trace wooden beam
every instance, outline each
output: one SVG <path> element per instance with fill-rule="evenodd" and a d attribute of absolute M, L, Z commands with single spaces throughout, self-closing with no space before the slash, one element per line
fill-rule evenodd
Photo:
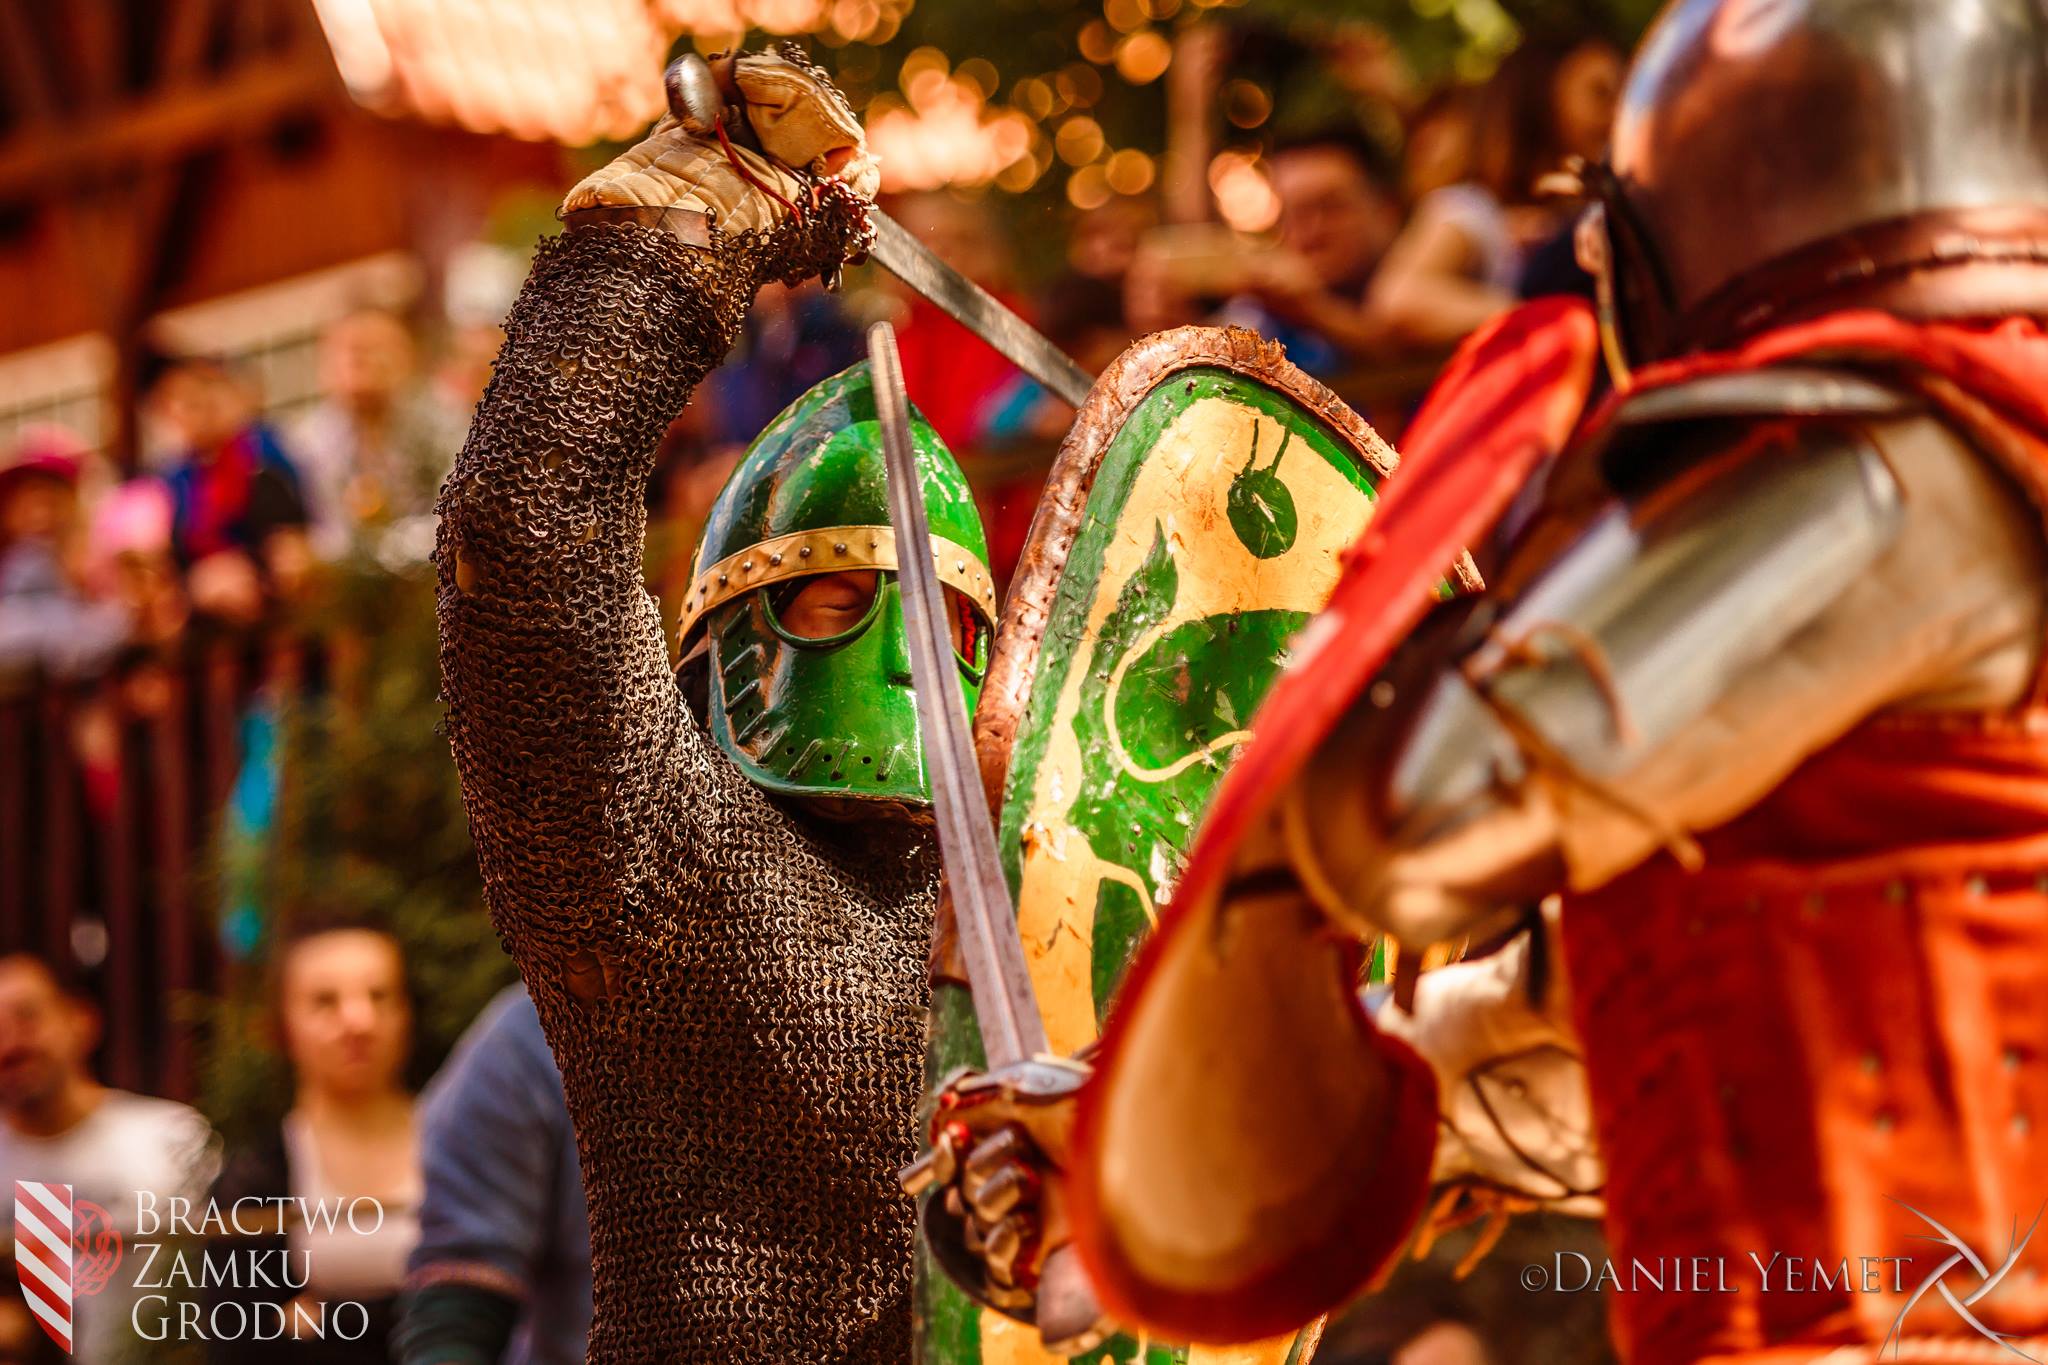
<path fill-rule="evenodd" d="M 4 58 L 8 86 L 13 92 L 13 102 L 24 122 L 47 122 L 57 118 L 59 106 L 51 69 L 54 56 L 32 14 L 21 0 L 0 0 L 0 58 Z"/>
<path fill-rule="evenodd" d="M 0 199 L 45 200 L 62 194 L 78 179 L 101 179 L 140 161 L 154 162 L 259 130 L 275 115 L 327 100 L 346 98 L 329 63 L 323 59 L 256 67 L 233 74 L 217 84 L 168 92 L 135 103 L 72 129 L 31 131 L 0 142 Z"/>
<path fill-rule="evenodd" d="M 67 75 L 73 104 L 90 109 L 104 108 L 115 103 L 124 84 L 123 41 L 120 21 L 113 12 L 114 0 L 71 0 L 60 22 L 69 48 L 68 60 L 59 66 Z"/>
<path fill-rule="evenodd" d="M 166 17 L 157 57 L 154 82 L 161 86 L 177 86 L 198 75 L 217 21 L 218 7 L 217 0 L 180 0 Z"/>

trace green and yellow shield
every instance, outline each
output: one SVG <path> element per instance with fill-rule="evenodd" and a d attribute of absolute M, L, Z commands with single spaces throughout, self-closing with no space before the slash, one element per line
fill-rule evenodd
<path fill-rule="evenodd" d="M 1065 1055 L 1092 1042 L 1130 957 L 1171 891 L 1208 798 L 1284 660 L 1289 639 L 1324 602 L 1338 579 L 1340 555 L 1363 531 L 1394 453 L 1338 399 L 1249 331 L 1186 327 L 1143 339 L 1103 373 L 1059 452 L 1003 612 L 975 723 L 977 750 L 999 823 L 999 844 L 1019 910 L 1019 930 L 1053 1049 Z M 918 1341 L 922 1365 L 1052 1365 L 1030 1329 L 972 1304 L 919 1256 Z M 1087 1365 L 1303 1365 L 1321 1329 L 1258 1347 L 1178 1348 L 1120 1338 L 1082 1359 Z M 969 998 L 948 957 L 944 924 L 935 969 L 930 1079 L 982 1059 Z"/>

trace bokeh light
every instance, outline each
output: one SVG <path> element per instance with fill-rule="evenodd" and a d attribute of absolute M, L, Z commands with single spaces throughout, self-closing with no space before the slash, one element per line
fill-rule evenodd
<path fill-rule="evenodd" d="M 1046 80 L 1035 76 L 1022 79 L 1013 86 L 1011 94 L 1011 104 L 1031 117 L 1040 120 L 1046 119 L 1056 112 L 1055 103 L 1057 98 L 1051 86 Z"/>
<path fill-rule="evenodd" d="M 1081 29 L 1077 39 L 1077 45 L 1081 55 L 1089 61 L 1098 65 L 1105 65 L 1114 60 L 1117 49 L 1117 36 L 1107 23 L 1100 19 L 1090 19 Z"/>
<path fill-rule="evenodd" d="M 1114 62 L 1119 75 L 1132 84 L 1146 84 L 1156 79 L 1165 72 L 1172 59 L 1172 47 L 1166 37 L 1154 30 L 1148 29 L 1130 35 L 1118 47 Z"/>
<path fill-rule="evenodd" d="M 1220 99 L 1226 118 L 1236 127 L 1250 129 L 1263 125 L 1272 114 L 1272 99 L 1266 90 L 1253 81 L 1239 78 L 1228 81 L 1220 93 Z"/>
<path fill-rule="evenodd" d="M 1280 202 L 1255 154 L 1241 151 L 1224 151 L 1210 161 L 1207 177 L 1219 214 L 1230 227 L 1242 232 L 1262 232 L 1274 227 L 1280 213 Z"/>
<path fill-rule="evenodd" d="M 1027 188 L 1042 174 L 1050 155 L 1039 161 L 1033 145 L 1044 140 L 1029 117 L 1013 109 L 990 109 L 983 80 L 992 88 L 998 78 L 991 63 L 979 63 L 986 70 L 950 72 L 944 55 L 933 48 L 920 48 L 907 56 L 899 77 L 904 96 L 880 95 L 868 106 L 865 119 L 869 143 L 879 162 L 883 190 L 890 192 L 955 186 L 974 187 L 995 182 Z M 1021 163 L 1025 166 L 1005 182 L 1000 177 Z"/>
<path fill-rule="evenodd" d="M 1100 126 L 1094 118 L 1080 115 L 1068 119 L 1060 125 L 1055 136 L 1055 145 L 1060 159 L 1073 166 L 1083 166 L 1096 160 L 1104 151 L 1105 139 Z"/>
<path fill-rule="evenodd" d="M 1068 199 L 1075 207 L 1085 211 L 1098 208 L 1109 201 L 1113 194 L 1103 165 L 1089 165 L 1080 168 L 1068 179 L 1066 190 Z"/>
<path fill-rule="evenodd" d="M 1120 33 L 1130 33 L 1145 26 L 1149 17 L 1141 0 L 1105 0 L 1104 16 L 1110 26 Z"/>
<path fill-rule="evenodd" d="M 1086 108 L 1093 105 L 1101 98 L 1103 87 L 1101 75 L 1094 67 L 1084 62 L 1073 62 L 1061 69 L 1054 77 L 1054 90 L 1071 106 Z"/>
<path fill-rule="evenodd" d="M 1152 157 L 1141 151 L 1127 147 L 1112 154 L 1105 164 L 1105 175 L 1109 187 L 1118 194 L 1135 195 L 1143 193 L 1151 187 L 1156 177 L 1156 167 Z"/>

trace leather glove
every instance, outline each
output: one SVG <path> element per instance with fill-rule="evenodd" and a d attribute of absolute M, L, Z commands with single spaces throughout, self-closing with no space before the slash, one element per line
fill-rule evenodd
<path fill-rule="evenodd" d="M 1401 1010 L 1382 998 L 1373 1017 L 1382 1030 L 1409 1043 L 1429 1064 L 1439 1080 L 1440 1127 L 1432 1180 L 1438 1191 L 1409 1250 L 1418 1260 L 1427 1257 L 1439 1237 L 1473 1222 L 1484 1226 L 1453 1273 L 1460 1279 L 1493 1249 L 1515 1215 L 1541 1210 L 1594 1219 L 1604 1214 L 1605 1165 L 1595 1141 L 1582 1052 L 1570 1022 L 1569 992 L 1563 976 L 1559 910 L 1552 900 L 1529 931 L 1489 957 L 1446 965 L 1420 976 L 1412 1010 Z"/>
<path fill-rule="evenodd" d="M 715 232 L 778 234 L 800 220 L 810 226 L 836 221 L 843 230 L 823 234 L 841 241 L 807 241 L 805 256 L 822 253 L 830 259 L 804 261 L 810 273 L 824 272 L 863 253 L 867 242 L 865 216 L 879 181 L 858 122 L 838 90 L 793 47 L 776 52 L 744 55 L 726 62 L 726 91 L 735 97 L 747 129 L 737 140 L 690 132 L 673 111 L 658 121 L 642 141 L 580 181 L 560 206 L 563 216 L 589 209 L 684 209 L 706 214 Z"/>
<path fill-rule="evenodd" d="M 907 1191 L 921 1196 L 920 1218 L 936 1263 L 974 1300 L 1037 1328 L 1048 1350 L 1068 1356 L 1092 1350 L 1111 1334 L 1068 1242 L 1062 1168 L 1073 1120 L 1075 1096 L 1089 1073 L 1083 1064 L 1059 1059 L 1037 1058 L 990 1072 L 958 1071 L 941 1083 L 931 1127 L 932 1148 L 899 1176 Z"/>

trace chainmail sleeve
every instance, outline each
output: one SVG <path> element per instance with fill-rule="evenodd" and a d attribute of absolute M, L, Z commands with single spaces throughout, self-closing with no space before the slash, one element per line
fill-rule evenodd
<path fill-rule="evenodd" d="M 657 611 L 640 578 L 645 491 L 658 438 L 704 372 L 723 355 L 760 280 L 808 271 L 846 251 L 850 223 L 827 206 L 771 238 L 716 238 L 708 249 L 626 222 L 585 227 L 545 244 L 507 323 L 507 341 L 440 504 L 439 601 L 447 721 L 494 921 L 527 982 L 559 1065 L 578 1140 L 590 1217 L 595 1307 L 588 1359 L 601 1365 L 750 1361 L 899 1365 L 908 1355 L 911 1213 L 893 1172 L 915 1156 L 928 941 L 939 873 L 927 831 L 837 824 L 771 799 L 745 779 L 690 716 L 671 676 Z"/>
<path fill-rule="evenodd" d="M 439 505 L 441 670 L 450 732 L 493 915 L 515 958 L 528 968 L 563 936 L 579 950 L 595 947 L 587 931 L 619 907 L 639 839 L 691 840 L 689 804 L 650 798 L 701 782 L 713 755 L 687 717 L 670 669 L 657 606 L 642 585 L 645 497 L 659 439 L 701 377 L 728 351 L 757 284 L 752 253 L 688 248 L 664 232 L 623 224 L 588 227 L 546 240 L 506 323 L 507 338 Z M 621 823 L 620 811 L 672 811 L 653 829 Z"/>

